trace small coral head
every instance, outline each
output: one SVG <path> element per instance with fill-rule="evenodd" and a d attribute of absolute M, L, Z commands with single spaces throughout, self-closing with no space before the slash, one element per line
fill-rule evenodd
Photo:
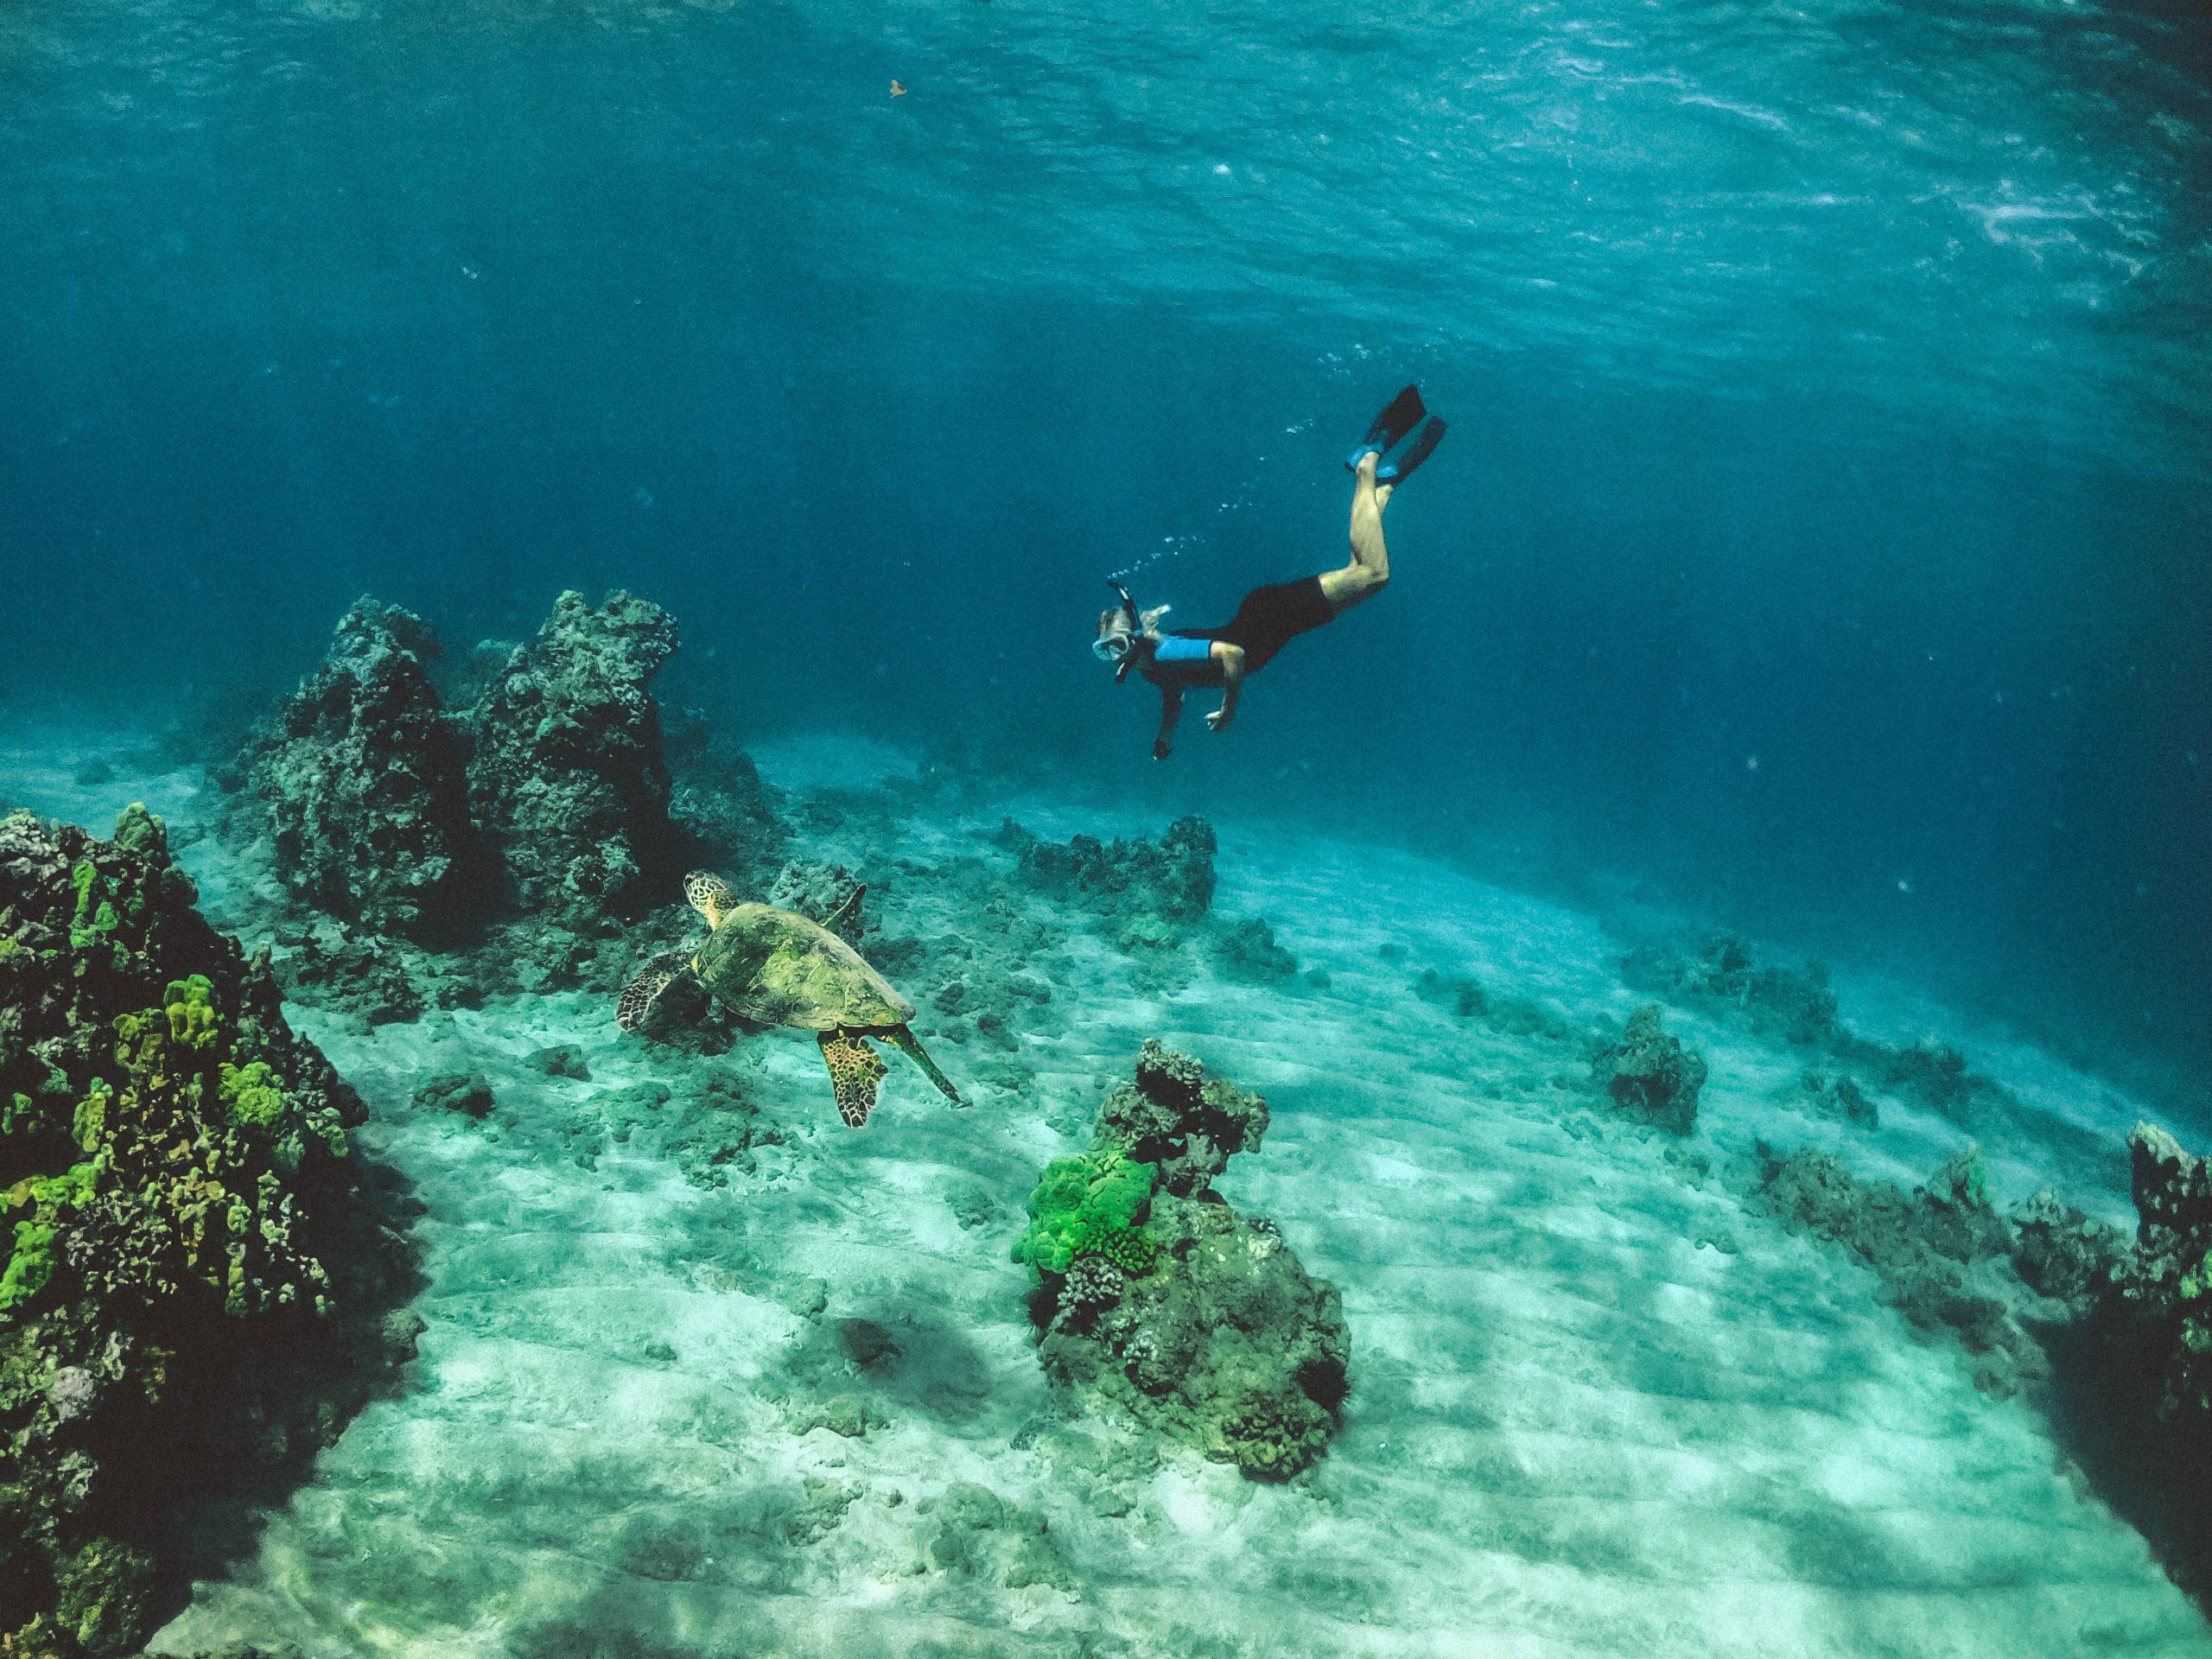
<path fill-rule="evenodd" d="M 684 881 L 686 900 L 707 918 L 710 926 L 718 926 L 724 912 L 731 907 L 734 899 L 728 886 L 719 875 L 705 872 L 695 872 L 687 875 Z"/>

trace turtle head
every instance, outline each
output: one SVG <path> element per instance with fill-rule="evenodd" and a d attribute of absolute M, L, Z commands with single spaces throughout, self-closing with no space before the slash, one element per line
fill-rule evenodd
<path fill-rule="evenodd" d="M 711 927 L 718 926 L 723 915 L 734 904 L 734 896 L 728 884 L 719 876 L 710 873 L 695 872 L 687 875 L 683 883 L 686 900 L 704 916 Z"/>

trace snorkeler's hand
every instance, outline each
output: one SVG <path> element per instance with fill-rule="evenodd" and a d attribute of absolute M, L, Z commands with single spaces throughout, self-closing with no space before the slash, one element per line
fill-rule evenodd
<path fill-rule="evenodd" d="M 1232 717 L 1229 710 L 1224 707 L 1205 715 L 1205 721 L 1209 730 L 1217 733 L 1228 729 Z"/>
<path fill-rule="evenodd" d="M 1168 758 L 1171 753 L 1170 747 L 1166 739 L 1156 739 L 1152 750 L 1152 756 L 1156 760 L 1164 760 Z"/>

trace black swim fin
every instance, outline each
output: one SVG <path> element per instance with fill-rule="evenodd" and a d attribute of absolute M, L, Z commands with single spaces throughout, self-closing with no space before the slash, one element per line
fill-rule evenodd
<path fill-rule="evenodd" d="M 1446 434 L 1447 425 L 1441 418 L 1431 417 L 1403 450 L 1378 465 L 1375 477 L 1378 484 L 1402 484 L 1433 453 Z"/>
<path fill-rule="evenodd" d="M 1417 385 L 1408 385 L 1376 418 L 1360 444 L 1352 450 L 1346 461 L 1347 469 L 1356 473 L 1362 456 L 1371 451 L 1387 452 L 1422 421 L 1427 413 Z"/>

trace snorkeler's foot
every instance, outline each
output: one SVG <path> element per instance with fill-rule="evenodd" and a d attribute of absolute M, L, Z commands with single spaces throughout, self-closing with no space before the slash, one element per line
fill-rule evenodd
<path fill-rule="evenodd" d="M 1378 486 L 1394 486 L 1403 482 L 1433 454 L 1446 431 L 1446 423 L 1440 418 L 1431 417 L 1403 450 L 1381 461 L 1376 469 L 1374 476 Z"/>
<path fill-rule="evenodd" d="M 1360 442 L 1345 461 L 1348 470 L 1357 472 L 1363 457 L 1370 453 L 1386 454 L 1418 425 L 1427 414 L 1417 385 L 1408 385 L 1376 417 Z"/>

